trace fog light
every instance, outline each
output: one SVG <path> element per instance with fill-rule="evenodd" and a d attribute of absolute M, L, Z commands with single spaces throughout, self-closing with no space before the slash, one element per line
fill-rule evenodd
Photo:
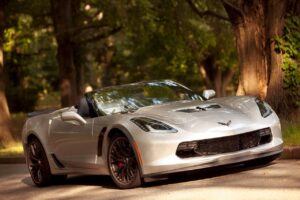
<path fill-rule="evenodd" d="M 192 150 L 196 148 L 197 148 L 197 142 L 195 141 L 193 142 L 186 142 L 180 143 L 177 149 L 177 150 L 181 151 L 179 150 Z"/>
<path fill-rule="evenodd" d="M 271 129 L 270 128 L 267 128 L 259 130 L 259 135 L 262 136 L 271 135 Z"/>

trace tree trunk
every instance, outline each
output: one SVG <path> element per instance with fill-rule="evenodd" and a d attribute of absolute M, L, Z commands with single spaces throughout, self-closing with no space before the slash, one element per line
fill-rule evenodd
<path fill-rule="evenodd" d="M 284 17 L 286 12 L 287 2 L 282 0 L 273 0 L 268 2 L 268 14 L 266 19 L 267 35 L 268 42 L 267 51 L 268 55 L 269 77 L 269 82 L 267 96 L 266 101 L 271 104 L 273 108 L 280 113 L 282 113 L 287 110 L 288 106 L 286 96 L 287 98 L 287 94 L 283 88 L 283 79 L 284 75 L 282 69 L 283 58 L 282 54 L 275 51 L 275 46 L 274 42 L 271 42 L 274 37 L 278 36 L 282 36 L 283 32 L 284 24 Z"/>
<path fill-rule="evenodd" d="M 6 1 L 0 1 L 0 148 L 6 147 L 7 146 L 11 143 L 13 142 L 13 138 L 11 134 L 10 121 L 10 114 L 9 110 L 5 93 L 4 68 L 3 50 L 4 34 L 4 9 Z"/>
<path fill-rule="evenodd" d="M 109 36 L 106 40 L 105 48 L 105 52 L 103 52 L 103 56 L 100 56 L 103 58 L 101 58 L 103 70 L 102 73 L 103 74 L 102 79 L 102 87 L 110 86 L 112 83 L 112 79 L 111 81 L 112 75 L 112 71 L 111 66 L 112 68 L 111 64 L 114 53 L 115 53 L 113 37 L 111 36 Z"/>
<path fill-rule="evenodd" d="M 76 78 L 76 68 L 74 62 L 74 50 L 73 52 L 74 47 L 72 41 L 72 10 L 73 8 L 72 4 L 72 0 L 66 0 L 62 1 L 58 0 L 51 0 L 52 17 L 55 29 L 56 38 L 58 46 L 57 53 L 57 59 L 59 67 L 60 82 L 61 102 L 62 107 L 73 105 L 77 103 L 79 95 L 78 92 L 78 88 Z"/>
<path fill-rule="evenodd" d="M 238 88 L 237 95 L 251 95 L 260 97 L 261 99 L 265 99 L 267 92 L 267 63 L 265 49 L 265 25 L 264 21 L 265 17 L 265 9 L 264 0 L 253 0 L 252 3 L 245 5 L 246 3 L 242 5 L 237 4 L 239 10 L 227 5 L 229 4 L 224 4 L 227 12 L 233 25 L 234 31 L 236 36 L 236 40 L 239 58 L 240 66 L 239 84 Z"/>
<path fill-rule="evenodd" d="M 288 108 L 287 101 L 287 94 L 283 88 L 283 77 L 284 75 L 282 69 L 283 59 L 281 54 L 275 51 L 275 44 L 271 41 L 274 37 L 282 35 L 284 26 L 284 18 L 287 11 L 287 0 L 254 0 L 250 1 L 236 0 L 229 1 L 223 0 L 223 4 L 229 16 L 235 32 L 240 66 L 239 86 L 237 91 L 237 95 L 254 95 L 266 100 L 279 113 L 284 112 Z"/>
<path fill-rule="evenodd" d="M 226 89 L 230 83 L 234 74 L 234 69 L 222 70 L 222 66 L 217 65 L 214 55 L 210 55 L 205 58 L 201 64 L 200 63 L 201 68 L 199 68 L 201 75 L 205 78 L 206 86 L 215 90 L 216 92 L 216 97 L 219 97 L 226 96 Z"/>
<path fill-rule="evenodd" d="M 214 88 L 216 92 L 216 97 L 221 97 L 222 95 L 222 73 L 221 69 L 218 68 L 220 67 L 216 67 L 216 73 L 214 79 Z"/>
<path fill-rule="evenodd" d="M 230 69 L 223 75 L 222 84 L 222 91 L 221 96 L 226 96 L 227 94 L 226 90 L 228 86 L 232 80 L 233 77 L 235 73 L 235 70 L 231 69 Z"/>

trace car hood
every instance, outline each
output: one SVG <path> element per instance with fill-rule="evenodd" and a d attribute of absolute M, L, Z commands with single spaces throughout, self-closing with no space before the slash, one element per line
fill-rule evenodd
<path fill-rule="evenodd" d="M 169 103 L 165 104 L 146 107 L 140 109 L 134 114 L 140 115 L 168 123 L 189 131 L 196 131 L 207 130 L 207 128 L 222 128 L 226 127 L 232 129 L 237 129 L 248 126 L 256 121 L 257 115 L 253 114 L 257 111 L 253 98 L 249 97 L 228 97 L 224 98 L 219 98 L 207 101 L 182 101 Z"/>

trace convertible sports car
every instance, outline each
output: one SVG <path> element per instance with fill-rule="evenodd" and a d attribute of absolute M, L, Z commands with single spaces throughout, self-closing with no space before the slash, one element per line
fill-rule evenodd
<path fill-rule="evenodd" d="M 22 134 L 27 163 L 33 182 L 38 186 L 43 186 L 66 178 L 68 174 L 78 173 L 110 175 L 115 184 L 120 188 L 131 188 L 140 186 L 144 180 L 172 173 L 236 163 L 249 162 L 255 160 L 270 162 L 282 153 L 282 139 L 280 122 L 277 116 L 268 104 L 254 97 L 239 96 L 209 99 L 215 95 L 214 90 L 205 90 L 201 96 L 181 84 L 169 80 L 157 81 L 143 82 L 104 88 L 87 93 L 82 98 L 79 105 L 56 110 L 31 113 L 24 126 Z"/>

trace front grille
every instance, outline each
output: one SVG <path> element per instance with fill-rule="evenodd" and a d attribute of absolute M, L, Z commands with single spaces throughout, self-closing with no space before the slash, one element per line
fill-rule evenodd
<path fill-rule="evenodd" d="M 271 142 L 272 138 L 271 130 L 270 128 L 262 129 L 237 135 L 218 138 L 208 139 L 203 140 L 186 142 L 180 143 L 175 154 L 181 158 L 185 158 L 201 156 L 217 155 L 218 154 L 234 152 L 242 150 L 248 149 Z"/>

